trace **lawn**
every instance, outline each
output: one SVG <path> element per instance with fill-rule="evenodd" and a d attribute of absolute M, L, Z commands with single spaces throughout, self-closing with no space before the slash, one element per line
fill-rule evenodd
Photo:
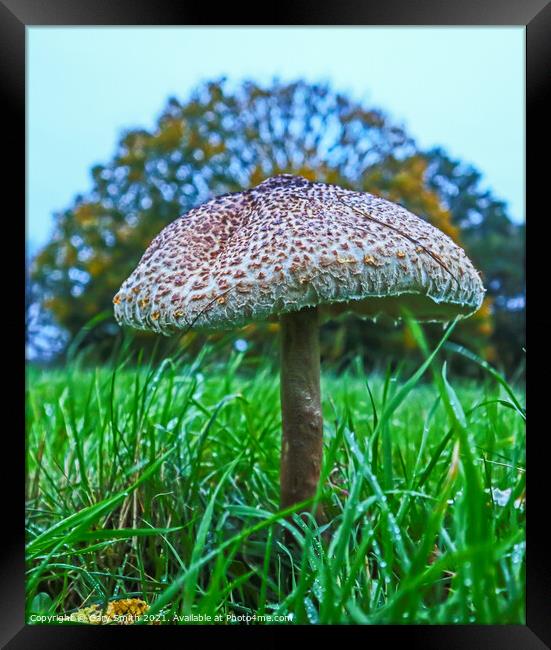
<path fill-rule="evenodd" d="M 339 374 L 322 362 L 325 454 L 319 498 L 327 517 L 319 527 L 312 517 L 278 513 L 280 434 L 279 387 L 277 353 L 261 356 L 235 350 L 222 356 L 208 344 L 196 356 L 185 352 L 154 364 L 118 362 L 95 368 L 76 359 L 57 369 L 27 368 L 27 614 L 53 615 L 122 598 L 142 598 L 161 622 L 280 623 L 525 623 L 525 441 L 523 392 L 472 356 L 468 361 L 480 374 L 476 381 L 447 376 L 438 355 L 416 374 L 418 367 L 366 374 L 358 361 Z"/>

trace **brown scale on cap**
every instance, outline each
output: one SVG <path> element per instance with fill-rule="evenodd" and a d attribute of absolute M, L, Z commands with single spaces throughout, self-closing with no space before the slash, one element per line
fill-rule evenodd
<path fill-rule="evenodd" d="M 312 306 L 321 306 L 330 313 L 352 311 L 365 316 L 387 313 L 394 317 L 400 316 L 400 306 L 406 306 L 421 320 L 448 320 L 456 315 L 467 316 L 479 309 L 485 291 L 477 273 L 462 249 L 443 233 L 401 206 L 370 194 L 350 191 L 337 186 L 311 182 L 301 177 L 281 175 L 269 179 L 252 189 L 215 198 L 192 210 L 169 225 L 152 241 L 136 269 L 124 283 L 113 301 L 117 322 L 142 329 L 168 333 L 180 328 L 228 329 L 246 322 L 260 320 Z"/>

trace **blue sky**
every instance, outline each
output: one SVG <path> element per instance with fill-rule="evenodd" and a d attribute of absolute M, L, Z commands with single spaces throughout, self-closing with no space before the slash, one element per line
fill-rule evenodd
<path fill-rule="evenodd" d="M 282 80 L 328 81 L 336 88 L 386 111 L 392 119 L 405 127 L 421 147 L 444 146 L 452 156 L 474 164 L 483 174 L 485 185 L 509 204 L 509 214 L 517 221 L 524 220 L 524 28 L 421 28 L 335 27 L 313 28 L 55 28 L 33 27 L 27 29 L 27 170 L 27 234 L 32 250 L 46 242 L 51 231 L 53 212 L 67 207 L 76 193 L 90 190 L 90 166 L 110 160 L 121 130 L 133 126 L 152 128 L 169 94 L 184 99 L 199 81 L 224 75 L 233 81 L 248 78 L 268 83 L 276 75 Z"/>

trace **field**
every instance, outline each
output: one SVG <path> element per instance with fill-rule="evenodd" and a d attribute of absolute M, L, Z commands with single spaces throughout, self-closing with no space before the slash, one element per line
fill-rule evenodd
<path fill-rule="evenodd" d="M 277 350 L 260 358 L 234 349 L 224 357 L 209 344 L 193 357 L 184 351 L 159 363 L 126 363 L 122 352 L 117 362 L 94 368 L 74 358 L 60 369 L 27 369 L 27 614 L 65 614 L 78 608 L 122 598 L 142 598 L 161 622 L 342 623 L 524 623 L 525 531 L 525 438 L 522 388 L 509 386 L 501 376 L 472 355 L 467 361 L 480 373 L 477 381 L 448 377 L 439 355 L 428 356 L 422 367 L 366 373 L 358 362 L 339 375 L 322 363 L 325 455 L 319 500 L 326 514 L 326 522 L 318 526 L 312 516 L 278 512 L 280 425 Z M 457 348 L 449 354 L 470 354 Z"/>

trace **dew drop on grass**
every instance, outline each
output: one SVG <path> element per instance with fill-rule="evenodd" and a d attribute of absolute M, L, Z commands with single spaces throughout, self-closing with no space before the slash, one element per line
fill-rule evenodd
<path fill-rule="evenodd" d="M 524 552 L 525 546 L 525 541 L 517 543 L 513 546 L 513 550 L 511 556 L 513 564 L 519 564 L 522 560 Z"/>
<path fill-rule="evenodd" d="M 319 616 L 317 611 L 312 601 L 309 597 L 305 597 L 304 601 L 304 605 L 306 613 L 310 623 L 315 624 L 319 623 Z"/>
<path fill-rule="evenodd" d="M 511 488 L 506 489 L 501 491 L 499 488 L 492 488 L 492 496 L 494 501 L 497 505 L 502 507 L 506 506 L 508 502 L 512 492 Z"/>
<path fill-rule="evenodd" d="M 363 455 L 352 433 L 348 430 L 345 431 L 347 441 L 349 445 L 351 452 L 357 457 L 361 458 Z"/>
<path fill-rule="evenodd" d="M 514 508 L 518 510 L 520 509 L 521 511 L 523 508 L 524 502 L 521 498 L 514 500 Z"/>
<path fill-rule="evenodd" d="M 234 343 L 234 348 L 239 352 L 245 352 L 248 348 L 248 342 L 244 339 L 237 339 Z"/>
<path fill-rule="evenodd" d="M 322 601 L 325 589 L 320 585 L 319 579 L 316 578 L 313 583 L 312 586 L 312 590 L 317 599 L 321 602 Z"/>

